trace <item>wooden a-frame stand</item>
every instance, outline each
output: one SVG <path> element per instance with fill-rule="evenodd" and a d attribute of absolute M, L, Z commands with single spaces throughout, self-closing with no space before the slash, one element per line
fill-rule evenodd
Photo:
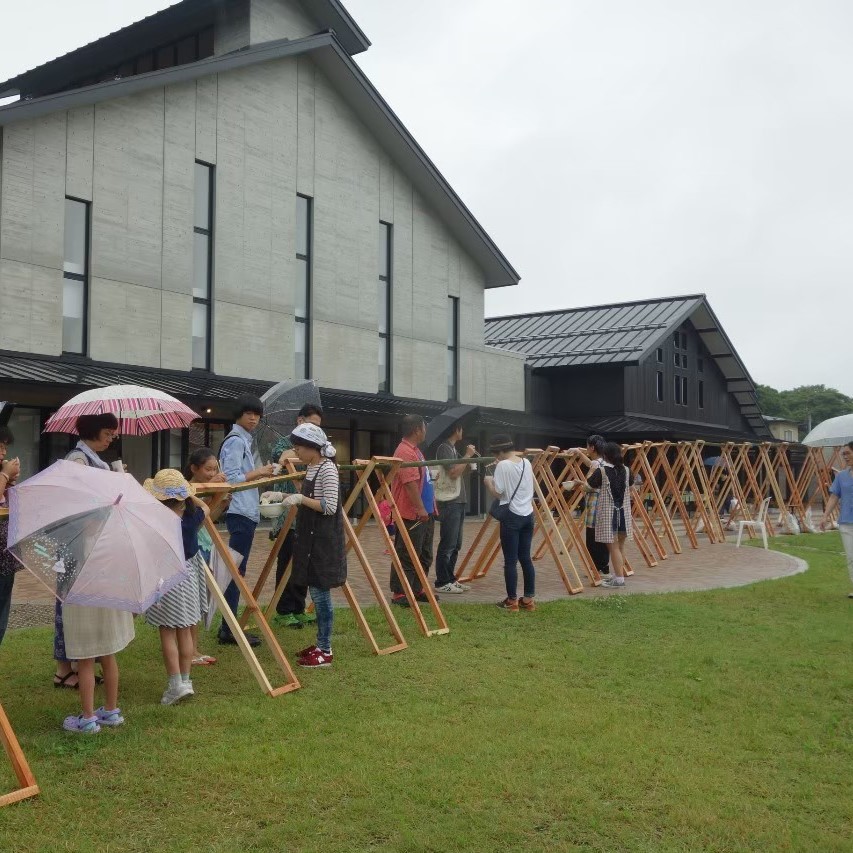
<path fill-rule="evenodd" d="M 561 487 L 555 479 L 550 466 L 560 449 L 551 447 L 547 450 L 529 449 L 524 451 L 524 455 L 532 463 L 535 500 L 533 504 L 535 517 L 534 536 L 542 532 L 544 539 L 539 550 L 550 552 L 559 575 L 568 593 L 573 595 L 583 592 L 583 586 L 570 553 L 570 547 L 576 547 L 582 562 L 593 584 L 600 583 L 600 576 L 592 563 L 584 544 L 579 538 L 570 515 Z M 456 576 L 460 582 L 471 582 L 485 577 L 495 562 L 500 552 L 500 526 L 490 515 L 485 521 L 457 569 Z M 567 530 L 567 539 L 563 535 L 563 529 Z"/>
<path fill-rule="evenodd" d="M 363 495 L 367 503 L 367 509 L 354 528 L 353 544 L 358 541 L 370 519 L 374 517 L 392 562 L 392 567 L 400 583 L 420 632 L 427 637 L 449 634 L 449 628 L 443 613 L 434 594 L 433 586 L 426 575 L 393 495 L 391 485 L 404 461 L 395 457 L 374 456 L 369 460 L 354 460 L 354 464 L 362 467 L 345 506 L 346 513 L 351 509 L 359 495 Z M 409 558 L 438 626 L 432 630 L 427 624 L 416 599 L 390 535 L 381 520 L 378 505 L 383 498 L 388 502 L 397 531 L 405 546 Z M 374 591 L 384 607 L 388 606 L 378 587 L 374 585 Z M 371 476 L 375 476 L 378 482 L 378 488 L 374 490 L 370 481 Z"/>
<path fill-rule="evenodd" d="M 342 591 L 353 614 L 360 631 L 374 654 L 385 655 L 404 650 L 409 646 L 381 590 L 368 558 L 348 517 L 348 513 L 354 501 L 352 494 L 342 509 L 347 553 L 354 552 L 386 621 L 390 631 L 396 642 L 390 646 L 380 647 L 365 617 L 349 581 L 343 584 Z M 277 563 L 278 555 L 286 537 L 294 524 L 297 510 L 294 506 L 289 512 L 278 534 L 253 590 L 255 598 L 259 597 L 270 574 Z M 277 605 L 291 576 L 292 559 L 288 564 L 265 610 L 265 616 L 268 620 L 275 615 Z M 289 479 L 294 480 L 304 478 L 304 472 L 297 472 L 292 461 L 288 459 Z M 241 625 L 247 625 L 250 614 L 244 612 L 241 617 Z"/>
<path fill-rule="evenodd" d="M 10 722 L 1 703 L 0 705 L 0 739 L 11 764 L 13 772 L 20 787 L 16 790 L 6 794 L 0 795 L 0 807 L 6 806 L 19 801 L 38 795 L 40 790 L 27 762 Z"/>
<path fill-rule="evenodd" d="M 254 619 L 276 662 L 286 676 L 286 681 L 278 687 L 273 687 L 245 635 L 237 617 L 232 613 L 209 567 L 206 566 L 206 578 L 208 587 L 216 600 L 223 618 L 228 625 L 249 667 L 262 690 L 272 697 L 291 692 L 300 688 L 300 684 L 252 592 L 248 587 L 218 530 L 210 518 L 206 517 L 204 525 L 212 540 L 213 546 L 224 561 L 245 603 L 245 609 Z"/>

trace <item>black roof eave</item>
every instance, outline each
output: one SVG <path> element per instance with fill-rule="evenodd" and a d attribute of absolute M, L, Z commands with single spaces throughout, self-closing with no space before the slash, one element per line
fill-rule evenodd
<path fill-rule="evenodd" d="M 52 112 L 71 109 L 160 87 L 193 80 L 206 75 L 222 73 L 267 61 L 309 54 L 355 110 L 361 120 L 385 147 L 484 273 L 485 288 L 518 285 L 520 276 L 372 84 L 330 32 L 297 40 L 282 40 L 266 43 L 233 53 L 209 58 L 193 63 L 15 103 L 0 108 L 0 126 L 16 121 L 35 118 Z"/>
<path fill-rule="evenodd" d="M 69 79 L 79 78 L 91 67 L 118 65 L 130 54 L 138 53 L 140 44 L 175 40 L 199 28 L 212 25 L 215 21 L 217 4 L 208 0 L 182 0 L 109 34 L 0 83 L 0 98 L 22 93 L 22 89 L 66 84 Z M 339 0 L 310 0 L 310 13 L 321 27 L 332 31 L 350 56 L 367 50 L 371 42 Z"/>

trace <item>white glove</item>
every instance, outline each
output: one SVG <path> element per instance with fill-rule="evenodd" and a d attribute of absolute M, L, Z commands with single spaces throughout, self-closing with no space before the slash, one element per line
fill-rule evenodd
<path fill-rule="evenodd" d="M 574 490 L 577 485 L 577 481 L 571 480 L 565 480 L 562 485 L 563 490 L 569 492 Z"/>
<path fill-rule="evenodd" d="M 300 493 L 293 494 L 289 494 L 285 497 L 283 501 L 283 505 L 288 508 L 299 505 L 303 502 L 303 495 Z"/>

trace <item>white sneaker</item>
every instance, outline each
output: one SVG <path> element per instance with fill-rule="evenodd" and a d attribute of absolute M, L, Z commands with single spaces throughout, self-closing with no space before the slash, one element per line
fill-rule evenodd
<path fill-rule="evenodd" d="M 182 683 L 178 687 L 174 689 L 167 688 L 161 699 L 161 705 L 174 705 L 186 698 L 195 694 L 191 683 Z"/>
<path fill-rule="evenodd" d="M 602 582 L 602 587 L 613 588 L 622 588 L 625 586 L 625 582 L 623 578 L 609 577 Z"/>
<path fill-rule="evenodd" d="M 460 582 L 455 582 L 456 588 L 457 587 L 463 592 L 470 590 L 470 585 L 459 583 Z"/>
<path fill-rule="evenodd" d="M 465 591 L 458 583 L 454 582 L 450 582 L 436 589 L 436 592 L 439 592 L 449 594 L 459 594 Z"/>

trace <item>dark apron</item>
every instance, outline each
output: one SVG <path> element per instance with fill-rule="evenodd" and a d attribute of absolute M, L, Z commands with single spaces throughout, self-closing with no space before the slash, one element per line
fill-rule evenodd
<path fill-rule="evenodd" d="M 334 516 L 328 516 L 303 506 L 299 507 L 296 518 L 292 577 L 294 584 L 329 589 L 343 585 L 347 577 L 347 566 L 345 550 L 345 538 L 341 499 Z M 313 498 L 316 475 L 313 481 L 304 480 L 301 491 L 304 497 Z M 330 459 L 322 464 L 334 464 Z"/>

